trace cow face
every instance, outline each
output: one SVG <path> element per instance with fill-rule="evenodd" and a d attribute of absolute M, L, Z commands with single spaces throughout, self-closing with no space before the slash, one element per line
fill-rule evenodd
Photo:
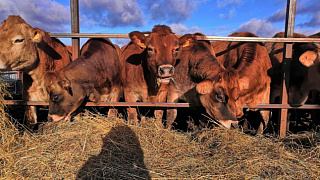
<path fill-rule="evenodd" d="M 0 28 L 0 69 L 5 70 L 19 70 L 27 72 L 34 68 L 38 63 L 38 53 L 36 48 L 36 44 L 42 41 L 42 37 L 41 32 L 37 29 L 32 28 L 30 25 L 26 24 L 24 20 L 19 16 L 9 16 L 8 19 L 3 22 Z"/>
<path fill-rule="evenodd" d="M 226 70 L 218 75 L 217 79 L 211 80 L 205 80 L 196 85 L 196 90 L 199 94 L 200 100 L 202 104 L 205 108 L 207 113 L 213 118 L 219 122 L 224 126 L 228 128 L 237 127 L 238 122 L 237 119 L 243 115 L 242 110 L 238 108 L 237 102 L 240 96 L 240 89 L 239 84 L 237 80 L 238 77 L 234 70 Z"/>
<path fill-rule="evenodd" d="M 142 49 L 144 49 L 146 53 L 146 62 L 148 69 L 151 73 L 156 75 L 158 83 L 167 84 L 170 82 L 170 79 L 174 73 L 174 68 L 176 61 L 177 55 L 179 51 L 179 42 L 178 38 L 174 35 L 169 27 L 165 26 L 158 25 L 153 28 L 152 32 L 147 36 L 140 32 L 135 31 L 130 33 L 129 35 L 132 41 Z"/>
<path fill-rule="evenodd" d="M 48 119 L 54 122 L 63 121 L 69 121 L 71 118 L 71 114 L 76 111 L 83 102 L 86 96 L 85 92 L 83 90 L 78 83 L 71 83 L 71 81 L 64 76 L 56 73 L 46 73 L 46 79 L 45 83 L 50 97 L 49 102 L 49 110 Z"/>

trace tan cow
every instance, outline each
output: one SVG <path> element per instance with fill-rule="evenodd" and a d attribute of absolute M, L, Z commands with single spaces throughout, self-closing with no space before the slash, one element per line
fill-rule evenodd
<path fill-rule="evenodd" d="M 44 85 L 44 74 L 49 71 L 55 71 L 64 67 L 72 60 L 66 47 L 62 42 L 55 38 L 51 38 L 48 33 L 40 29 L 32 27 L 28 24 L 19 16 L 9 16 L 2 24 L 0 28 L 0 69 L 5 70 L 16 70 L 23 71 L 23 98 L 27 101 L 48 101 L 49 97 Z M 25 110 L 27 121 L 27 125 L 32 129 L 37 122 L 37 112 L 35 106 L 26 106 Z"/>
<path fill-rule="evenodd" d="M 178 39 L 169 27 L 164 25 L 156 25 L 148 36 L 145 36 L 143 32 L 134 31 L 129 34 L 131 40 L 126 46 L 122 47 L 122 54 L 121 58 L 125 67 L 122 71 L 124 93 L 125 101 L 128 102 L 166 102 L 166 90 L 170 81 L 170 77 L 174 74 L 174 67 L 176 63 L 176 57 L 179 50 L 179 44 Z M 129 121 L 137 122 L 138 121 L 136 108 L 128 108 L 128 117 Z M 155 117 L 160 120 L 162 116 L 162 111 L 156 111 Z"/>

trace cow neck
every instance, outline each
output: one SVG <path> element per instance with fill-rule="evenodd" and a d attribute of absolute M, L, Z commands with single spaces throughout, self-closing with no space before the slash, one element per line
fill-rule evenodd
<path fill-rule="evenodd" d="M 32 70 L 28 72 L 27 72 L 31 77 L 34 83 L 38 86 L 42 86 L 44 81 L 44 74 L 47 72 L 59 70 L 71 61 L 71 59 L 66 60 L 65 58 L 70 58 L 70 56 L 66 48 L 59 42 L 55 38 L 51 38 L 47 33 L 44 33 L 43 41 L 40 43 L 36 45 L 36 47 L 38 54 L 38 60 L 39 62 L 37 66 Z"/>

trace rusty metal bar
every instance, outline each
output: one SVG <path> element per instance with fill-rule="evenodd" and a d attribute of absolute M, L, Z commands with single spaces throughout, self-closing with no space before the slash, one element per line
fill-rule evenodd
<path fill-rule="evenodd" d="M 289 87 L 290 71 L 292 55 L 292 51 L 293 43 L 291 42 L 287 42 L 285 43 L 284 43 L 283 64 L 282 83 L 282 87 L 281 104 L 285 105 L 288 104 L 288 95 Z M 287 0 L 286 18 L 285 27 L 285 38 L 291 38 L 293 37 L 294 29 L 295 18 L 296 6 L 296 0 Z M 281 111 L 279 119 L 279 137 L 283 139 L 286 135 L 287 129 L 287 121 L 288 109 L 281 109 Z"/>
<path fill-rule="evenodd" d="M 161 103 L 141 102 L 101 102 L 99 103 L 87 102 L 85 106 L 100 106 L 121 107 L 180 107 L 184 108 L 193 107 L 188 103 Z M 294 104 L 258 104 L 258 105 L 254 107 L 250 107 L 250 108 L 257 109 L 282 109 L 280 108 L 287 109 L 320 109 L 320 105 L 314 105 L 310 104 L 306 105 Z M 33 105 L 38 106 L 42 105 L 43 106 L 48 106 L 48 102 L 38 101 L 33 101 L 13 100 L 8 100 L 4 102 L 7 105 L 18 105 L 29 106 Z M 246 104 L 243 108 L 249 108 Z"/>
<path fill-rule="evenodd" d="M 207 39 L 211 41 L 233 41 L 254 42 L 320 42 L 320 38 L 273 38 L 253 37 L 229 37 L 211 36 L 207 36 Z M 116 34 L 96 33 L 49 33 L 51 37 L 68 38 L 77 38 L 75 37 L 82 38 L 129 38 L 128 34 Z"/>
<path fill-rule="evenodd" d="M 79 23 L 79 5 L 78 0 L 70 0 L 71 19 L 71 32 L 74 33 L 78 33 L 80 32 Z M 80 51 L 79 53 L 80 45 L 80 41 L 79 37 L 72 37 L 72 60 L 74 60 L 79 57 Z"/>

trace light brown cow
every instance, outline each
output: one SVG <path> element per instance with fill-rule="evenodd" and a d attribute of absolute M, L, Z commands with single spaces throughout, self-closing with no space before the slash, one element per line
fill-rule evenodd
<path fill-rule="evenodd" d="M 121 84 L 119 60 L 117 47 L 108 39 L 96 38 L 88 40 L 86 44 L 82 47 L 81 56 L 69 64 L 64 68 L 58 71 L 49 73 L 46 74 L 46 79 L 45 84 L 50 95 L 49 108 L 49 113 L 48 118 L 54 122 L 63 121 L 69 121 L 72 113 L 76 111 L 81 105 L 86 103 L 89 100 L 97 103 L 102 102 L 118 102 L 121 94 Z M 116 116 L 117 114 L 115 109 L 110 109 L 108 115 L 109 116 Z"/>
<path fill-rule="evenodd" d="M 125 101 L 128 102 L 166 102 L 166 90 L 170 81 L 170 77 L 174 74 L 174 67 L 176 63 L 176 57 L 179 50 L 179 44 L 178 39 L 169 27 L 164 25 L 156 25 L 148 36 L 145 36 L 143 32 L 134 31 L 129 34 L 131 40 L 128 45 L 122 47 L 122 56 L 121 58 L 125 67 L 122 71 L 124 93 Z M 128 108 L 128 117 L 129 121 L 138 122 L 136 108 Z M 156 119 L 161 119 L 163 112 L 159 110 L 155 112 Z"/>
<path fill-rule="evenodd" d="M 204 106 L 208 114 L 223 125 L 229 128 L 233 126 L 237 126 L 237 119 L 243 115 L 242 110 L 245 103 L 250 106 L 254 106 L 259 103 L 269 103 L 269 90 L 270 78 L 267 74 L 267 71 L 271 66 L 266 49 L 261 44 L 257 43 L 227 42 L 215 42 L 211 44 L 205 41 L 197 41 L 195 35 L 188 34 L 180 38 L 180 44 L 182 44 L 180 61 L 176 68 L 176 72 L 174 76 L 174 82 L 170 83 L 170 88 L 168 94 L 168 102 L 177 102 L 181 100 L 189 103 L 193 106 Z M 169 109 L 167 117 L 167 127 L 170 128 L 177 114 L 175 109 Z M 246 37 L 257 37 L 247 32 L 242 33 L 235 33 L 231 35 L 237 37 L 241 36 Z M 263 124 L 262 122 L 257 133 L 262 133 L 263 129 Z M 268 113 L 264 114 L 266 124 L 268 121 Z"/>
<path fill-rule="evenodd" d="M 72 60 L 66 47 L 62 42 L 55 38 L 51 38 L 48 33 L 40 29 L 31 27 L 19 16 L 9 16 L 2 24 L 0 28 L 0 69 L 5 70 L 16 70 L 23 71 L 23 98 L 27 101 L 48 101 L 49 97 L 44 85 L 44 74 L 48 71 L 54 71 L 66 66 Z M 27 121 L 27 125 L 32 129 L 37 122 L 37 114 L 35 106 L 26 106 L 25 110 Z"/>

